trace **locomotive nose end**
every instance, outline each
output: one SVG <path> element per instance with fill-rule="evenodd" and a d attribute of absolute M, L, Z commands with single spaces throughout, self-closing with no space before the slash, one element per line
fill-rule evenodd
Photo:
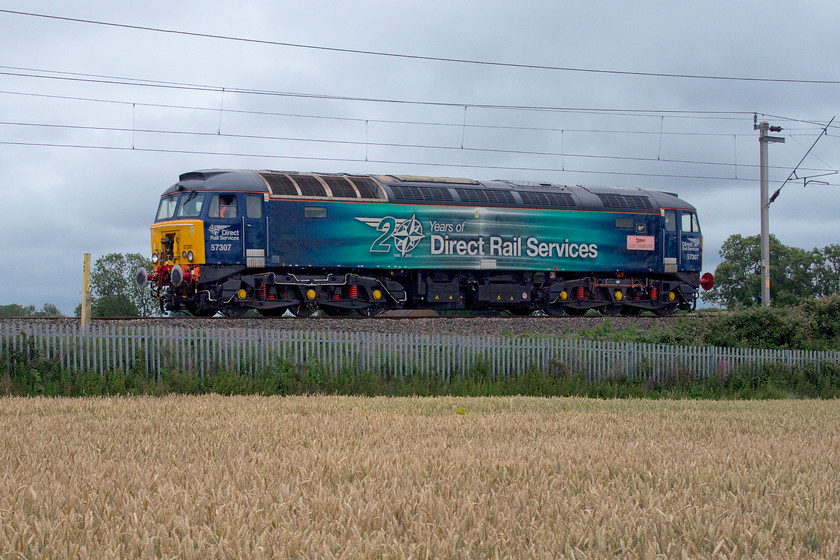
<path fill-rule="evenodd" d="M 707 272 L 702 275 L 700 279 L 700 286 L 705 290 L 709 290 L 713 288 L 714 284 L 714 278 L 712 274 Z"/>

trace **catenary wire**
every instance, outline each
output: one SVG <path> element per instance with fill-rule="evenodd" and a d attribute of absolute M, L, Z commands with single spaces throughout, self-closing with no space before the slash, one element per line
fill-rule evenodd
<path fill-rule="evenodd" d="M 173 83 L 164 83 L 156 82 L 151 84 L 132 78 L 117 78 L 114 80 L 99 80 L 98 78 L 91 81 L 97 82 L 104 81 L 108 83 L 117 83 L 130 86 L 145 85 L 180 88 L 185 86 L 189 89 L 198 89 L 206 91 L 227 92 L 227 88 L 214 89 L 214 86 L 207 86 L 185 85 Z M 297 96 L 336 99 L 354 101 L 374 101 L 406 103 L 416 103 L 403 100 L 378 100 L 370 98 L 355 98 L 344 96 L 323 96 L 312 94 L 290 94 L 288 95 Z M 542 107 L 530 106 L 532 107 L 507 105 L 503 106 L 475 105 L 474 108 L 515 109 L 522 109 L 568 111 L 570 110 L 574 111 L 579 109 L 552 107 Z M 611 109 L 594 109 L 593 111 L 614 115 L 619 110 Z M 704 111 L 699 113 L 705 115 L 734 114 L 734 112 L 716 112 Z M 58 76 L 48 76 L 57 79 L 67 79 L 88 81 L 88 78 L 69 78 Z M 563 156 L 566 154 L 560 153 L 542 154 L 536 153 L 532 153 L 532 155 L 548 155 Z M 693 112 L 681 111 L 670 112 L 679 116 Z M 458 126 L 466 128 L 466 122 L 460 124 L 454 123 L 444 123 L 453 126 Z M 260 92 L 271 94 L 287 95 L 289 92 Z M 740 166 L 736 163 L 718 164 L 721 165 L 726 165 L 736 168 Z M 653 110 L 640 110 L 641 114 L 653 113 Z M 452 104 L 445 105 L 460 107 L 462 106 L 467 107 L 470 105 Z M 223 108 L 209 108 L 205 110 L 223 111 Z M 136 102 L 120 102 L 126 104 L 138 105 Z M 242 90 L 243 93 L 252 93 L 252 90 Z M 46 77 L 45 76 L 30 75 L 26 77 Z M 705 162 L 710 165 L 715 165 L 715 162 Z M 230 92 L 237 92 L 238 90 L 231 88 Z M 740 112 L 740 114 L 750 114 L 746 112 Z M 508 153 L 518 153 L 513 150 Z M 639 114 L 634 110 L 632 114 Z M 657 133 L 661 136 L 663 131 Z M 415 102 L 418 103 L 425 104 L 425 102 Z M 589 157 L 584 155 L 579 156 L 580 157 Z M 612 159 L 620 159 L 618 156 Z M 573 154 L 568 157 L 575 157 Z M 629 160 L 634 158 L 624 158 Z M 371 120 L 366 119 L 367 123 Z M 561 133 L 565 130 L 560 129 Z M 477 125 L 468 125 L 472 127 Z"/>
<path fill-rule="evenodd" d="M 708 166 L 731 168 L 758 168 L 758 165 L 741 163 L 637 157 L 543 151 L 502 149 L 455 146 L 444 146 L 428 144 L 414 144 L 390 142 L 373 142 L 369 141 L 260 135 L 254 134 L 238 134 L 215 132 L 186 131 L 81 125 L 24 122 L 16 121 L 0 121 L 0 126 L 36 127 L 75 130 L 85 130 L 101 132 L 118 132 L 144 134 L 195 136 L 200 137 L 279 141 L 359 146 L 438 150 L 462 152 L 559 157 L 676 164 Z M 803 168 L 803 170 L 818 172 L 833 171 L 827 163 L 822 161 L 830 169 L 815 169 Z M 790 169 L 782 166 L 769 166 L 770 169 Z"/>
<path fill-rule="evenodd" d="M 362 123 L 413 125 L 461 128 L 556 132 L 657 135 L 673 136 L 742 137 L 753 137 L 754 133 L 709 132 L 685 131 L 633 130 L 603 129 L 591 129 L 548 127 L 476 124 L 472 123 L 411 120 L 383 119 L 322 115 L 236 109 L 218 106 L 214 107 L 142 102 L 75 96 L 4 90 L 0 90 L 0 94 L 14 95 L 43 98 L 125 105 L 143 107 L 203 111 L 226 114 L 236 114 L 329 120 Z M 594 110 L 581 110 L 580 113 L 589 113 Z M 691 117 L 675 116 L 670 118 L 693 118 Z"/>
<path fill-rule="evenodd" d="M 711 75 L 615 70 L 532 64 L 433 56 L 335 47 L 258 39 L 224 35 L 128 24 L 5 9 L 0 9 L 0 13 L 67 22 L 151 32 L 201 38 L 320 51 L 401 59 L 519 69 L 584 73 L 638 77 L 750 82 L 825 85 L 839 85 L 839 80 L 824 80 Z"/>
<path fill-rule="evenodd" d="M 563 112 L 631 115 L 636 116 L 648 116 L 659 119 L 663 115 L 672 118 L 706 118 L 740 120 L 745 116 L 753 116 L 756 111 L 715 111 L 652 109 L 596 108 L 478 103 L 396 99 L 297 92 L 289 92 L 200 84 L 192 84 L 94 74 L 73 73 L 53 70 L 23 69 L 16 67 L 0 66 L 0 75 L 18 77 L 110 85 L 115 85 L 234 94 L 286 97 L 309 99 L 407 105 L 497 110 L 551 112 Z"/>
<path fill-rule="evenodd" d="M 241 157 L 288 160 L 354 163 L 400 165 L 431 167 L 481 169 L 490 170 L 529 171 L 560 173 L 573 173 L 599 175 L 678 179 L 686 179 L 758 183 L 759 179 L 712 176 L 620 171 L 575 169 L 568 167 L 532 167 L 460 163 L 424 162 L 416 161 L 392 160 L 358 157 L 339 157 L 262 154 L 250 152 L 232 152 L 162 148 L 149 148 L 129 146 L 114 146 L 83 144 L 63 144 L 42 142 L 0 141 L 0 145 L 102 150 L 193 155 L 205 155 L 231 157 Z"/>

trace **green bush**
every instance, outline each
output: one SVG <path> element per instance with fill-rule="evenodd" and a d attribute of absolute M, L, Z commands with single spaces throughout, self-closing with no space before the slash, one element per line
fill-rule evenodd
<path fill-rule="evenodd" d="M 776 307 L 766 308 L 758 306 L 728 311 L 690 315 L 676 318 L 666 327 L 656 326 L 646 329 L 635 327 L 616 330 L 611 323 L 605 322 L 589 330 L 583 331 L 573 336 L 594 340 L 611 341 L 625 341 L 655 344 L 775 349 L 825 350 L 840 350 L 840 294 L 820 299 L 811 300 L 794 307 Z"/>

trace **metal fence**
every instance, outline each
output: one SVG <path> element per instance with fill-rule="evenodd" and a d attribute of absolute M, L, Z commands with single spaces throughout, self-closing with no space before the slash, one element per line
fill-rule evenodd
<path fill-rule="evenodd" d="M 840 351 L 829 352 L 680 346 L 576 340 L 548 337 L 463 336 L 295 330 L 278 330 L 262 328 L 195 328 L 154 325 L 93 325 L 86 331 L 73 324 L 0 322 L 0 351 L 6 368 L 46 360 L 72 371 L 99 372 L 137 370 L 155 376 L 177 370 L 203 376 L 225 371 L 246 375 L 276 367 L 279 362 L 301 365 L 316 365 L 332 375 L 353 369 L 397 377 L 419 373 L 439 376 L 445 380 L 481 373 L 495 380 L 536 371 L 552 374 L 581 375 L 590 381 L 619 377 L 664 382 L 678 375 L 699 378 L 728 375 L 732 372 L 755 371 L 770 362 L 792 368 L 812 367 L 818 373 L 825 362 L 840 363 Z"/>

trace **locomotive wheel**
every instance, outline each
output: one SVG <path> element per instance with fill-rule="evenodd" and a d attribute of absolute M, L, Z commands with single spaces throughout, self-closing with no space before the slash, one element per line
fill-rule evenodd
<path fill-rule="evenodd" d="M 321 309 L 327 316 L 334 317 L 344 317 L 350 315 L 353 311 L 352 309 L 328 306 L 324 305 Z"/>
<path fill-rule="evenodd" d="M 272 308 L 270 309 L 259 309 L 257 310 L 260 315 L 267 317 L 275 317 L 282 316 L 286 312 L 287 308 Z"/>
<path fill-rule="evenodd" d="M 543 311 L 548 315 L 556 317 L 562 316 L 566 316 L 566 311 L 563 306 L 553 305 L 548 305 L 543 307 Z"/>
<path fill-rule="evenodd" d="M 509 312 L 514 316 L 529 316 L 533 313 L 533 309 L 529 308 L 521 307 L 514 307 L 509 309 Z"/>
<path fill-rule="evenodd" d="M 215 308 L 210 308 L 201 306 L 191 302 L 185 304 L 186 310 L 192 315 L 196 317 L 211 317 L 215 315 L 219 310 Z"/>
<path fill-rule="evenodd" d="M 571 316 L 581 316 L 585 315 L 588 310 L 589 309 L 581 308 L 567 307 L 565 309 L 566 313 Z"/>
<path fill-rule="evenodd" d="M 641 309 L 636 307 L 624 306 L 621 311 L 621 316 L 637 316 L 641 313 Z"/>
<path fill-rule="evenodd" d="M 194 316 L 199 317 L 213 317 L 219 310 L 211 308 L 210 309 L 206 308 L 200 308 L 196 310 L 191 312 Z"/>
<path fill-rule="evenodd" d="M 244 316 L 248 309 L 240 307 L 222 307 L 221 311 L 224 316 L 228 318 L 236 318 Z"/>
<path fill-rule="evenodd" d="M 622 311 L 624 307 L 622 304 L 610 304 L 598 309 L 602 314 L 606 316 L 615 316 L 619 315 Z"/>
<path fill-rule="evenodd" d="M 676 307 L 677 306 L 672 304 L 668 305 L 654 309 L 654 313 L 659 316 L 668 316 L 672 314 Z"/>
<path fill-rule="evenodd" d="M 290 306 L 288 309 L 294 316 L 303 318 L 308 317 L 314 314 L 317 310 L 316 304 L 309 304 L 303 303 L 296 305 Z"/>
<path fill-rule="evenodd" d="M 367 317 L 374 317 L 381 314 L 386 310 L 385 306 L 381 305 L 372 305 L 358 310 L 356 311 L 361 315 Z"/>

